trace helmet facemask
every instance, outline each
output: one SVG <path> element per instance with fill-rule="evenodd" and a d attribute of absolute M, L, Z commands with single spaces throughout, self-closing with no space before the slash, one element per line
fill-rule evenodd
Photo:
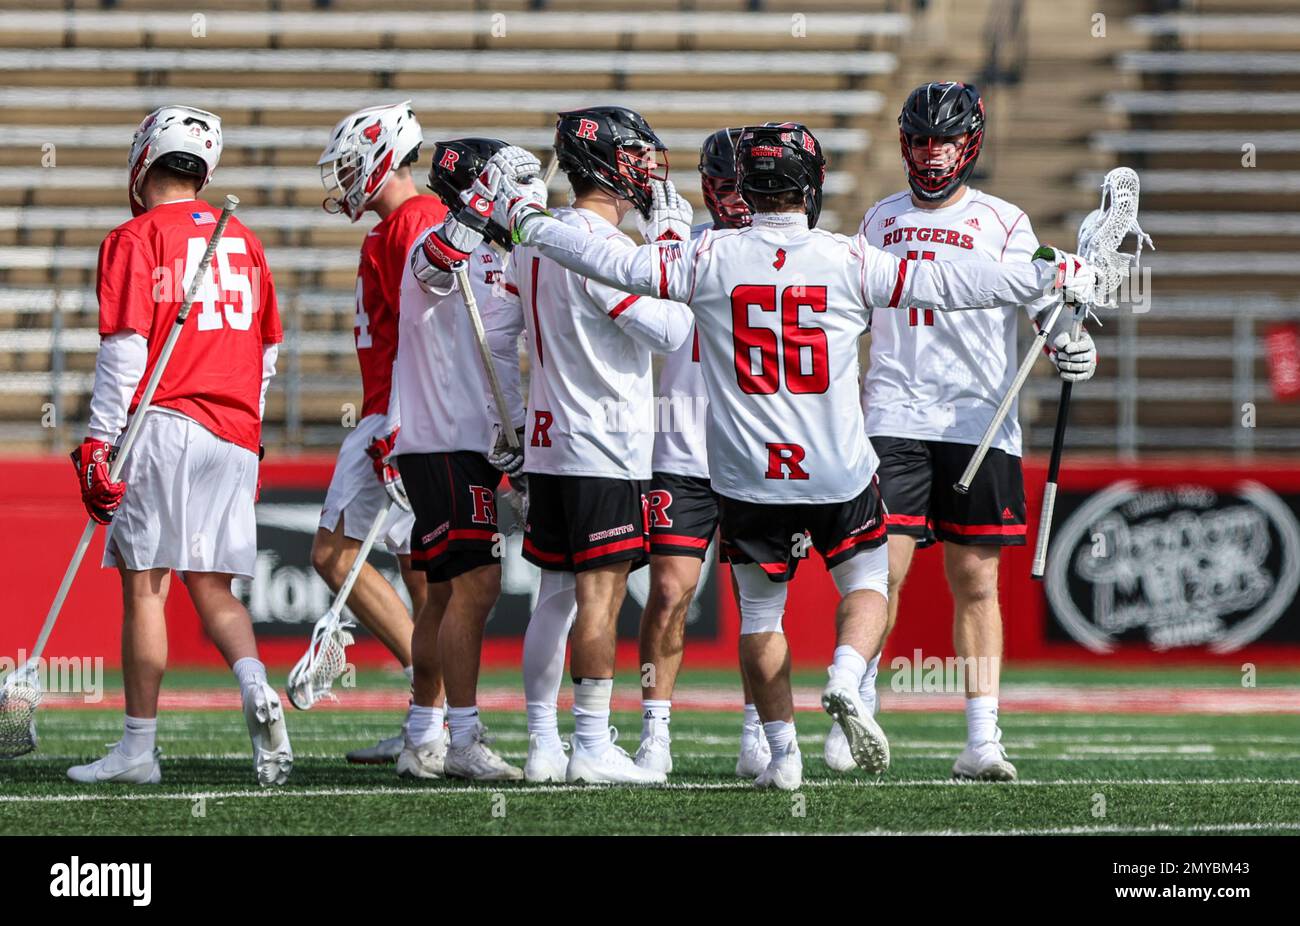
<path fill-rule="evenodd" d="M 942 137 L 909 136 L 900 130 L 900 144 L 909 175 L 909 183 L 917 197 L 927 201 L 944 200 L 966 181 L 972 171 L 980 150 L 983 133 L 983 128 L 956 136 Z"/>

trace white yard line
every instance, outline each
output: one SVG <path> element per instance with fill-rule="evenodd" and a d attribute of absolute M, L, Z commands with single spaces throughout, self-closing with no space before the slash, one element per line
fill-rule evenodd
<path fill-rule="evenodd" d="M 242 799 L 307 799 L 320 797 L 466 795 L 488 796 L 498 792 L 512 796 L 522 796 L 559 793 L 578 794 L 594 788 L 587 786 L 485 783 L 481 786 L 449 786 L 443 785 L 391 787 L 240 790 L 151 793 L 139 790 L 48 795 L 0 795 L 0 803 L 70 803 L 112 801 L 177 801 Z M 1207 787 L 1261 785 L 1300 786 L 1300 779 L 1212 778 L 1208 779 L 1079 779 L 1023 780 L 1004 787 L 1151 786 L 1155 787 L 1192 786 Z M 817 779 L 804 781 L 803 788 L 820 789 L 833 787 L 856 789 L 938 787 L 963 788 L 994 787 L 990 785 L 941 779 L 873 782 L 861 779 L 846 778 L 837 780 Z M 750 791 L 753 785 L 746 781 L 738 780 L 734 782 L 680 782 L 649 788 L 658 791 Z M 594 790 L 613 790 L 597 785 Z"/>

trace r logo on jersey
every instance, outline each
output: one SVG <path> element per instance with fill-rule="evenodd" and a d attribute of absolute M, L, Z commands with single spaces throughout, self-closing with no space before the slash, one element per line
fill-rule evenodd
<path fill-rule="evenodd" d="M 668 509 L 672 504 L 673 500 L 672 493 L 666 490 L 653 490 L 645 494 L 647 505 L 647 523 L 649 527 L 672 528 L 673 520 L 668 514 Z"/>
<path fill-rule="evenodd" d="M 800 445 L 791 443 L 766 443 L 769 457 L 767 470 L 765 474 L 766 479 L 780 480 L 788 478 L 792 480 L 806 480 L 811 477 L 801 466 L 807 451 Z"/>
<path fill-rule="evenodd" d="M 459 153 L 451 149 L 446 149 L 439 163 L 440 168 L 450 171 L 454 170 L 459 158 Z"/>
<path fill-rule="evenodd" d="M 554 420 L 552 412 L 543 410 L 535 410 L 534 427 L 530 447 L 552 447 L 552 442 L 549 436 L 549 429 Z"/>
<path fill-rule="evenodd" d="M 597 140 L 598 125 L 595 121 L 586 119 L 581 119 L 575 136 L 580 139 L 595 141 Z"/>
<path fill-rule="evenodd" d="M 776 257 L 773 263 L 773 267 L 778 270 L 782 269 L 786 258 L 786 251 L 782 248 L 778 248 L 776 252 Z"/>

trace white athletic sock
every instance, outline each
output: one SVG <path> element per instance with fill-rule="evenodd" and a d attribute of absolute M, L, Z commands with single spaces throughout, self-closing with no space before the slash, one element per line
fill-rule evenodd
<path fill-rule="evenodd" d="M 667 736 L 671 713 L 671 700 L 643 699 L 642 703 L 643 709 L 642 719 L 643 723 L 641 736 L 643 740 L 649 737 L 655 724 L 659 724 L 661 733 Z"/>
<path fill-rule="evenodd" d="M 613 683 L 612 679 L 583 678 L 575 680 L 573 713 L 575 718 L 575 736 L 578 744 L 585 752 L 602 753 L 611 745 L 609 725 L 610 707 Z"/>
<path fill-rule="evenodd" d="M 259 659 L 251 657 L 245 657 L 238 660 L 233 664 L 232 669 L 240 685 L 241 689 L 245 690 L 267 681 L 267 676 L 265 666 Z"/>
<path fill-rule="evenodd" d="M 746 703 L 743 708 L 743 722 L 744 726 L 759 725 L 761 722 L 756 706 L 751 703 Z"/>
<path fill-rule="evenodd" d="M 859 687 L 859 693 L 864 703 L 874 716 L 878 709 L 878 695 L 876 689 L 876 684 L 880 659 L 880 655 L 878 654 L 867 662 L 867 668 Z"/>
<path fill-rule="evenodd" d="M 476 738 L 479 722 L 479 713 L 476 705 L 467 707 L 447 707 L 446 713 L 450 737 L 450 745 L 454 748 L 463 748 L 472 744 Z"/>
<path fill-rule="evenodd" d="M 797 749 L 797 742 L 794 721 L 770 721 L 763 724 L 763 728 L 773 756 L 778 756 Z"/>
<path fill-rule="evenodd" d="M 967 744 L 973 747 L 993 740 L 996 734 L 998 717 L 998 698 L 989 696 L 982 696 L 967 699 L 965 709 L 968 732 Z"/>
<path fill-rule="evenodd" d="M 152 752 L 155 746 L 157 723 L 157 718 L 138 718 L 127 715 L 124 721 L 124 733 L 117 749 L 124 755 L 130 757 L 135 757 Z"/>
<path fill-rule="evenodd" d="M 437 740 L 443 735 L 444 709 L 437 707 L 427 707 L 411 704 L 408 709 L 408 715 L 403 728 L 406 746 L 418 747 Z"/>
<path fill-rule="evenodd" d="M 536 604 L 526 628 L 522 661 L 529 733 L 539 736 L 551 745 L 559 745 L 556 704 L 563 676 L 567 639 L 576 615 L 576 588 L 573 574 L 542 569 Z"/>
<path fill-rule="evenodd" d="M 859 688 L 868 668 L 866 659 L 853 647 L 846 645 L 839 645 L 834 649 L 832 665 L 828 668 L 831 676 L 842 675 L 851 679 L 854 687 Z"/>

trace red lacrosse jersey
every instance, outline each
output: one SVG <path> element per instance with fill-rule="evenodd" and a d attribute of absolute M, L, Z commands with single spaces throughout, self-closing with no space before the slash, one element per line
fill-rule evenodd
<path fill-rule="evenodd" d="M 442 222 L 447 211 L 439 198 L 429 195 L 417 195 L 408 199 L 369 231 L 362 245 L 356 291 L 355 340 L 363 386 L 362 416 L 387 413 L 398 340 L 398 326 L 401 280 L 410 248 L 423 231 Z"/>
<path fill-rule="evenodd" d="M 228 222 L 151 403 L 183 413 L 224 439 L 257 453 L 261 428 L 259 411 L 263 346 L 280 342 L 283 336 L 271 274 L 260 241 L 233 215 Z M 134 413 L 206 249 L 220 211 L 198 199 L 160 205 L 112 230 L 101 245 L 98 263 L 99 330 L 101 337 L 132 330 L 148 339 L 147 367 L 129 407 Z"/>

